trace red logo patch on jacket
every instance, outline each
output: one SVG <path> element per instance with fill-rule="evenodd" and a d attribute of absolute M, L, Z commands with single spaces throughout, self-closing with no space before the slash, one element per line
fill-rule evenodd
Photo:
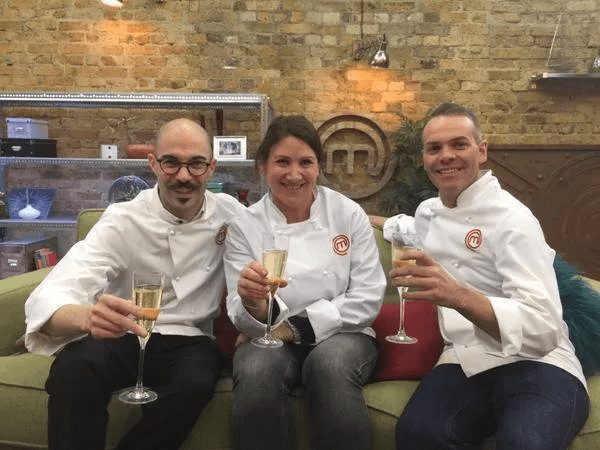
<path fill-rule="evenodd" d="M 349 238 L 345 235 L 338 235 L 333 238 L 332 243 L 332 247 L 334 252 L 338 255 L 343 256 L 347 255 L 350 248 L 350 242 Z"/>
<path fill-rule="evenodd" d="M 466 234 L 465 239 L 465 245 L 469 250 L 473 251 L 480 247 L 483 243 L 483 238 L 481 230 L 477 229 L 472 229 Z"/>
<path fill-rule="evenodd" d="M 215 241 L 217 245 L 221 245 L 224 243 L 227 233 L 227 225 L 225 224 L 226 225 L 222 225 L 218 232 L 216 236 Z"/>

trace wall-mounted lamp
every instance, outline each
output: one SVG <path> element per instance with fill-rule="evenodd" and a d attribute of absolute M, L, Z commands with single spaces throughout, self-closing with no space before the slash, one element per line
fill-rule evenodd
<path fill-rule="evenodd" d="M 387 42 L 384 33 L 383 37 L 370 41 L 365 41 L 363 37 L 363 27 L 364 5 L 364 1 L 361 0 L 360 27 L 360 41 L 353 55 L 355 61 L 358 61 L 362 59 L 368 59 L 369 63 L 372 67 L 385 68 L 389 67 L 389 57 L 387 53 Z"/>
<path fill-rule="evenodd" d="M 100 0 L 102 4 L 112 7 L 117 7 L 119 8 L 123 6 L 123 2 L 122 2 L 118 0 Z"/>
<path fill-rule="evenodd" d="M 354 60 L 358 61 L 363 59 L 367 59 L 372 67 L 385 68 L 389 67 L 389 57 L 387 53 L 387 42 L 384 34 L 382 38 L 367 42 L 361 41 L 358 47 L 354 52 Z"/>

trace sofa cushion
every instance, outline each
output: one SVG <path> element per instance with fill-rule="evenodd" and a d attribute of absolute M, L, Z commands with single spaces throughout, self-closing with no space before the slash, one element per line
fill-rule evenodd
<path fill-rule="evenodd" d="M 239 332 L 229 319 L 226 308 L 225 301 L 223 301 L 221 305 L 221 313 L 214 322 L 213 327 L 213 333 L 215 337 L 217 345 L 219 348 L 225 355 L 228 361 L 231 363 L 235 349 L 235 342 L 239 333 Z"/>
<path fill-rule="evenodd" d="M 407 301 L 405 312 L 405 326 L 407 334 L 418 339 L 416 344 L 395 344 L 384 340 L 387 335 L 395 334 L 399 327 L 399 303 L 393 304 L 384 304 L 378 316 L 372 326 L 376 333 L 380 349 L 377 366 L 372 380 L 377 381 L 407 379 L 414 380 L 420 379 L 433 368 L 441 353 L 443 345 L 437 322 L 437 309 L 432 303 L 421 301 Z"/>

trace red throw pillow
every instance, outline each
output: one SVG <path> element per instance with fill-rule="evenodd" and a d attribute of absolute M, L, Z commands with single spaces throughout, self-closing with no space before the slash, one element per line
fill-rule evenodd
<path fill-rule="evenodd" d="M 221 306 L 221 313 L 217 319 L 215 319 L 213 326 L 213 332 L 215 336 L 217 345 L 222 352 L 227 356 L 230 361 L 232 360 L 235 349 L 235 342 L 239 333 L 239 332 L 232 323 L 228 316 L 225 301 L 222 301 Z"/>
<path fill-rule="evenodd" d="M 387 335 L 395 334 L 399 327 L 399 304 L 384 304 L 378 316 L 372 325 L 376 333 L 380 348 L 377 366 L 372 378 L 373 381 L 378 381 L 404 379 L 418 380 L 431 370 L 439 358 L 443 347 L 443 341 L 439 332 L 436 307 L 429 302 L 421 301 L 407 301 L 405 311 L 405 327 L 407 334 L 418 339 L 416 344 L 395 344 L 384 340 Z"/>

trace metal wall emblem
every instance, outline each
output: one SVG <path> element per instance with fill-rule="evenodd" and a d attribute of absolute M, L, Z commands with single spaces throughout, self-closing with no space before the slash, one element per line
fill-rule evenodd
<path fill-rule="evenodd" d="M 341 115 L 328 120 L 317 129 L 323 143 L 325 159 L 322 169 L 322 183 L 331 187 L 352 198 L 363 198 L 377 193 L 389 180 L 393 173 L 394 167 L 388 138 L 376 123 L 364 117 L 356 115 Z"/>

